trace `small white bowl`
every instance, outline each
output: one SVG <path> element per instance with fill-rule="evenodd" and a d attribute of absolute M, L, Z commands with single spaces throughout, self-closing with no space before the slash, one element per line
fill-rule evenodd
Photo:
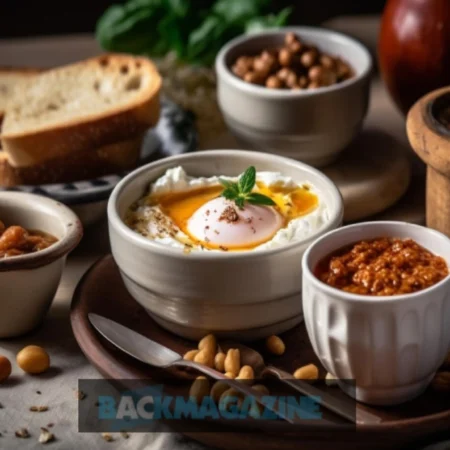
<path fill-rule="evenodd" d="M 159 324 L 173 332 L 188 338 L 197 339 L 209 332 L 236 338 L 253 339 L 284 331 L 301 322 L 301 257 L 308 244 L 318 236 L 340 225 L 342 221 L 343 209 L 341 196 L 335 185 L 322 173 L 304 164 L 278 156 L 261 153 L 236 150 L 215 150 L 191 153 L 163 159 L 134 171 L 120 182 L 111 195 L 108 206 L 109 229 L 112 252 L 129 292 Z M 299 181 L 310 181 L 322 194 L 329 208 L 329 222 L 307 239 L 269 250 L 219 253 L 215 252 L 193 252 L 187 255 L 180 250 L 149 240 L 129 228 L 123 220 L 130 205 L 148 192 L 148 186 L 167 170 L 178 165 L 183 166 L 187 173 L 194 176 L 209 176 L 216 175 L 235 176 L 253 164 L 258 171 L 276 171 Z"/>
<path fill-rule="evenodd" d="M 41 322 L 49 308 L 59 285 L 67 254 L 77 246 L 83 235 L 82 226 L 78 218 L 69 208 L 58 202 L 48 198 L 32 194 L 17 192 L 0 192 L 0 218 L 6 226 L 19 225 L 30 230 L 39 230 L 50 234 L 59 239 L 56 243 L 45 249 L 37 252 L 14 257 L 0 258 L 0 338 L 13 337 L 23 334 L 31 330 Z"/>
<path fill-rule="evenodd" d="M 302 262 L 303 274 L 303 307 L 306 326 L 314 350 L 326 369 L 340 380 L 341 388 L 359 401 L 377 405 L 389 405 L 402 403 L 415 397 L 424 391 L 443 362 L 450 347 L 450 276 L 430 288 L 412 294 L 376 297 L 352 294 L 329 286 L 319 280 L 314 274 L 314 269 L 320 260 L 340 248 L 358 241 L 382 237 L 411 238 L 431 252 L 444 258 L 450 268 L 450 240 L 444 235 L 434 230 L 413 224 L 398 222 L 369 222 L 344 227 L 326 234 L 315 241 L 304 254 Z M 356 389 L 350 386 L 344 380 L 356 380 Z"/>
<path fill-rule="evenodd" d="M 352 140 L 360 129 L 368 108 L 370 75 L 372 65 L 370 53 L 362 44 L 347 36 L 331 30 L 308 27 L 286 27 L 254 34 L 244 35 L 232 40 L 223 47 L 217 56 L 216 63 L 218 101 L 228 127 L 239 140 L 249 148 L 293 158 L 317 167 L 323 166 L 333 161 Z M 284 35 L 290 31 L 296 33 L 305 42 L 315 45 L 322 51 L 342 58 L 351 65 L 355 72 L 355 76 L 349 80 L 327 87 L 297 91 L 267 88 L 245 82 L 233 74 L 230 67 L 239 56 L 259 53 L 263 49 L 278 47 L 283 43 Z"/>

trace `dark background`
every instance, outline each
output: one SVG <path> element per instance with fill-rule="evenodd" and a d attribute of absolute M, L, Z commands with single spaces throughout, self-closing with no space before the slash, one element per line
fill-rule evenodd
<path fill-rule="evenodd" d="M 71 33 L 78 32 L 90 32 L 94 30 L 96 21 L 108 5 L 115 3 L 121 3 L 121 1 L 93 0 L 63 0 L 59 1 L 31 0 L 0 0 L 0 38 Z M 338 15 L 349 14 L 367 14 L 381 12 L 386 0 L 304 0 L 290 1 L 278 0 L 272 2 L 276 10 L 288 5 L 294 5 L 294 13 L 292 17 L 292 22 L 298 24 L 317 24 L 327 19 Z"/>

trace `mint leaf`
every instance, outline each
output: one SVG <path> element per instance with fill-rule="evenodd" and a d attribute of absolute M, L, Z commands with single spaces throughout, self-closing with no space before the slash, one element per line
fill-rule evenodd
<path fill-rule="evenodd" d="M 238 197 L 239 193 L 238 193 L 234 190 L 230 188 L 226 188 L 220 195 L 228 200 L 234 200 Z"/>
<path fill-rule="evenodd" d="M 245 199 L 244 197 L 238 197 L 234 199 L 236 206 L 240 207 L 238 208 L 242 208 L 244 207 Z"/>
<path fill-rule="evenodd" d="M 240 178 L 238 183 L 239 185 L 239 191 L 244 194 L 250 193 L 254 186 L 256 181 L 256 170 L 254 166 L 250 166 L 244 173 Z"/>
<path fill-rule="evenodd" d="M 259 205 L 266 205 L 273 206 L 277 204 L 269 197 L 265 195 L 258 193 L 254 192 L 247 195 L 246 194 L 246 199 L 248 203 Z"/>

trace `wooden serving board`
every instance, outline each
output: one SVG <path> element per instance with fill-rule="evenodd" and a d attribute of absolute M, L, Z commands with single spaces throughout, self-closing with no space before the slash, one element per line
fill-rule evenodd
<path fill-rule="evenodd" d="M 300 445 L 303 450 L 392 449 L 411 448 L 411 444 L 417 445 L 425 436 L 450 430 L 450 398 L 428 391 L 417 399 L 400 406 L 388 408 L 373 408 L 359 405 L 384 419 L 381 424 L 368 426 L 362 425 L 355 430 L 347 427 L 326 425 L 283 433 L 265 432 L 252 428 L 252 424 L 244 423 L 240 432 L 214 432 L 208 431 L 208 422 L 192 425 L 189 432 L 179 431 L 209 446 L 226 449 L 278 449 L 291 449 Z M 115 380 L 138 379 L 159 381 L 168 373 L 137 361 L 118 350 L 101 338 L 91 326 L 87 316 L 91 312 L 110 318 L 182 354 L 189 349 L 195 348 L 196 344 L 178 337 L 160 328 L 145 311 L 127 292 L 113 258 L 109 255 L 97 262 L 84 276 L 77 287 L 71 307 L 71 323 L 75 337 L 85 355 L 104 377 Z M 266 361 L 291 372 L 298 367 L 312 362 L 319 365 L 308 339 L 304 326 L 300 325 L 283 335 L 287 350 L 283 357 L 266 357 Z M 336 387 L 335 396 L 345 396 Z"/>

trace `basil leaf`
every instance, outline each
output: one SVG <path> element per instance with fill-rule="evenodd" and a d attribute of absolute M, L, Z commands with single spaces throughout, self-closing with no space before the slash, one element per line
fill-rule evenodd
<path fill-rule="evenodd" d="M 214 13 L 222 17 L 225 22 L 235 25 L 244 25 L 246 21 L 260 14 L 262 9 L 268 5 L 269 1 L 267 0 L 217 0 L 213 8 L 213 13 Z"/>
<path fill-rule="evenodd" d="M 247 202 L 258 205 L 266 205 L 273 206 L 277 204 L 269 197 L 265 195 L 258 193 L 254 192 L 249 194 L 246 197 Z"/>
<path fill-rule="evenodd" d="M 256 181 L 256 170 L 254 166 L 250 166 L 244 173 L 240 178 L 238 183 L 240 192 L 246 194 L 246 193 L 250 193 L 254 186 Z"/>
<path fill-rule="evenodd" d="M 282 10 L 277 14 L 272 14 L 265 16 L 253 17 L 246 23 L 245 32 L 250 34 L 260 32 L 266 29 L 271 28 L 275 28 L 280 27 L 286 24 L 289 17 L 292 12 L 293 8 L 291 7 L 287 7 Z"/>

